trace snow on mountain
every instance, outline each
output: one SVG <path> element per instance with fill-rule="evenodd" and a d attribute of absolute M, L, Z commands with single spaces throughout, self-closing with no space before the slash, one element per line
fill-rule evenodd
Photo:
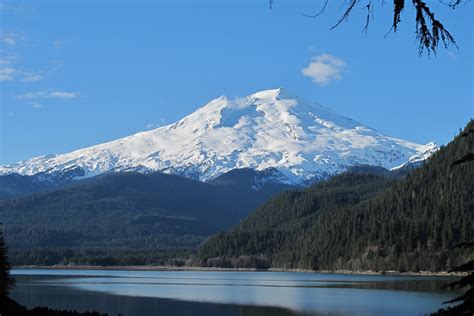
<path fill-rule="evenodd" d="M 27 175 L 41 173 L 54 173 L 79 167 L 83 169 L 85 178 L 107 172 L 135 170 L 141 172 L 158 171 L 183 175 L 206 181 L 238 168 L 251 168 L 257 170 L 272 168 L 280 173 L 272 175 L 277 181 L 292 184 L 300 184 L 315 178 L 322 178 L 344 171 L 350 166 L 362 164 L 380 166 L 390 169 L 410 161 L 424 159 L 438 147 L 432 143 L 422 145 L 387 136 L 358 122 L 342 116 L 323 106 L 290 95 L 280 88 L 258 92 L 244 98 L 231 100 L 224 96 L 217 98 L 176 123 L 109 142 L 63 154 L 42 156 L 0 167 L 0 174 L 17 173 Z"/>
<path fill-rule="evenodd" d="M 393 170 L 399 169 L 407 165 L 411 165 L 414 166 L 418 165 L 423 162 L 436 152 L 440 148 L 433 142 L 428 142 L 424 147 L 424 151 L 414 155 L 410 157 L 408 161 L 399 166 L 397 166 L 390 169 Z"/>

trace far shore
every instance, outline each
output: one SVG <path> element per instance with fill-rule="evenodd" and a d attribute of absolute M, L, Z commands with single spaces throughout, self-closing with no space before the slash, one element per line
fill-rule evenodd
<path fill-rule="evenodd" d="M 425 271 L 413 272 L 385 271 L 374 271 L 336 270 L 332 271 L 326 270 L 322 270 L 288 269 L 275 268 L 265 269 L 239 268 L 200 267 L 190 266 L 184 266 L 180 267 L 174 266 L 107 266 L 81 265 L 66 265 L 38 266 L 31 265 L 27 266 L 13 266 L 12 269 L 32 269 L 55 270 L 117 270 L 140 271 L 212 271 L 216 272 L 221 271 L 232 271 L 249 272 L 253 271 L 266 272 L 292 272 L 311 273 L 334 274 L 372 275 L 391 275 L 414 276 L 463 276 L 467 273 L 451 272 L 444 271 L 438 272 Z"/>

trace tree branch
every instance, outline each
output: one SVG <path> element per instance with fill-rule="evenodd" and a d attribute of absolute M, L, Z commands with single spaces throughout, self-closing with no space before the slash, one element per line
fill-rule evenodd
<path fill-rule="evenodd" d="M 330 28 L 330 30 L 334 29 L 340 25 L 343 21 L 347 20 L 348 17 L 359 0 L 350 0 L 350 2 L 347 7 L 343 15 L 342 16 L 334 26 Z"/>
<path fill-rule="evenodd" d="M 329 0 L 325 0 L 325 2 L 323 6 L 320 11 L 313 15 L 308 15 L 303 13 L 299 13 L 302 15 L 309 18 L 316 18 L 323 14 L 328 4 Z"/>
<path fill-rule="evenodd" d="M 431 52 L 435 54 L 441 42 L 447 48 L 452 45 L 458 48 L 456 41 L 452 35 L 436 17 L 424 0 L 411 0 L 415 12 L 416 32 L 416 37 L 419 43 L 418 49 L 421 56 L 426 50 L 429 56 Z M 401 16 L 406 6 L 406 0 L 393 0 L 393 18 L 391 28 L 385 36 L 392 31 L 397 32 L 399 24 L 401 23 Z M 343 15 L 339 18 L 336 24 L 330 28 L 331 31 L 348 19 L 353 10 L 362 0 L 345 0 L 341 7 L 345 7 Z M 371 10 L 373 10 L 373 0 L 367 0 L 367 4 L 363 7 L 367 10 L 366 22 L 363 31 L 367 32 L 371 19 Z M 467 3 L 471 0 L 438 0 L 442 3 L 454 9 L 463 3 Z M 319 12 L 313 15 L 300 13 L 303 17 L 316 18 L 324 13 L 329 3 L 329 0 L 325 0 L 324 4 Z M 272 9 L 276 0 L 269 0 L 269 4 Z M 378 0 L 381 5 L 385 4 L 385 0 Z"/>

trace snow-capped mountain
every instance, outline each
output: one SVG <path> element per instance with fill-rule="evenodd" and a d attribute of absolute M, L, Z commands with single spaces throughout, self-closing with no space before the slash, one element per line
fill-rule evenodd
<path fill-rule="evenodd" d="M 387 136 L 358 122 L 340 115 L 328 108 L 290 95 L 280 88 L 258 92 L 244 98 L 230 100 L 224 96 L 217 98 L 176 123 L 109 142 L 63 154 L 42 156 L 0 167 L 0 174 L 18 173 L 24 175 L 45 174 L 82 169 L 84 178 L 108 172 L 133 170 L 142 172 L 157 171 L 178 174 L 207 181 L 234 169 L 247 168 L 258 170 L 273 170 L 270 174 L 275 181 L 291 184 L 301 184 L 311 179 L 323 178 L 341 172 L 354 165 L 375 165 L 391 169 L 413 160 L 425 159 L 438 147 L 432 143 L 422 145 Z"/>

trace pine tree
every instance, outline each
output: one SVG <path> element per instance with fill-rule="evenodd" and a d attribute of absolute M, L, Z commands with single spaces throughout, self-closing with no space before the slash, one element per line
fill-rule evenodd
<path fill-rule="evenodd" d="M 465 293 L 451 300 L 446 302 L 450 304 L 455 303 L 460 303 L 453 307 L 446 309 L 441 309 L 437 312 L 431 315 L 474 315 L 474 260 L 467 262 L 467 263 L 453 269 L 452 272 L 468 272 L 469 274 L 463 277 L 458 281 L 448 284 L 452 288 L 459 288 L 457 289 L 467 288 Z M 463 248 L 474 248 L 474 241 L 459 245 L 458 247 Z"/>
<path fill-rule="evenodd" d="M 3 232 L 0 228 L 0 297 L 6 297 L 9 293 L 10 288 L 13 284 L 13 280 L 10 275 L 10 267 L 7 254 L 8 249 L 4 241 Z"/>

